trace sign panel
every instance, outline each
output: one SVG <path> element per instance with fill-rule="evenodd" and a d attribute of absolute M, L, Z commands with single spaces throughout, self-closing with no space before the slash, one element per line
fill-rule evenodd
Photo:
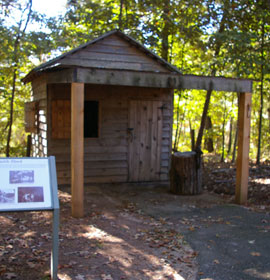
<path fill-rule="evenodd" d="M 52 192 L 50 184 L 50 177 L 49 158 L 0 158 L 0 211 L 32 210 L 39 210 L 52 209 Z"/>

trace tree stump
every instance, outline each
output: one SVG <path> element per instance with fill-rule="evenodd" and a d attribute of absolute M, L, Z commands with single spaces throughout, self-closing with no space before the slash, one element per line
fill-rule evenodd
<path fill-rule="evenodd" d="M 171 159 L 170 180 L 170 191 L 175 194 L 186 195 L 191 195 L 200 194 L 202 191 L 202 179 L 201 172 L 202 174 L 201 163 L 201 154 L 191 151 L 193 152 L 184 152 L 182 153 L 178 152 L 173 154 Z"/>

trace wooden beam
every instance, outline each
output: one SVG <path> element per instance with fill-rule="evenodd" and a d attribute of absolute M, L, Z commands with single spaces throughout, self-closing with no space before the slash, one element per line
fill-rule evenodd
<path fill-rule="evenodd" d="M 244 204 L 247 202 L 248 194 L 248 188 L 249 166 L 249 153 L 250 131 L 251 104 L 251 93 L 240 93 L 238 109 L 238 146 L 237 163 L 236 170 L 237 168 L 236 181 L 236 203 L 240 204 Z"/>
<path fill-rule="evenodd" d="M 181 89 L 187 89 L 210 90 L 219 91 L 236 92 L 241 92 L 252 93 L 252 80 L 244 79 L 229 78 L 221 77 L 196 76 L 194 75 L 182 75 L 184 76 L 179 76 L 177 83 L 177 88 Z"/>
<path fill-rule="evenodd" d="M 74 68 L 73 68 L 69 68 L 52 72 L 47 74 L 47 83 L 70 83 L 75 82 L 107 85 L 128 86 L 159 88 L 196 89 L 235 92 L 252 92 L 252 81 L 247 79 L 238 79 L 219 77 L 212 77 L 189 75 L 183 75 L 171 73 L 157 73 L 138 71 L 105 70 L 105 69 Z"/>
<path fill-rule="evenodd" d="M 84 83 L 72 83 L 71 86 L 71 182 L 72 204 L 72 216 L 78 218 L 83 217 L 84 213 L 84 149 L 84 137 L 83 133 L 84 127 Z"/>

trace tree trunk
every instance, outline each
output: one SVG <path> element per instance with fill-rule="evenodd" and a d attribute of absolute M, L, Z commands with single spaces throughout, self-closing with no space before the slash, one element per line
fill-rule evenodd
<path fill-rule="evenodd" d="M 204 146 L 206 150 L 210 153 L 214 151 L 213 142 L 213 138 L 211 136 L 207 135 L 207 137 L 205 139 Z M 210 117 L 208 116 L 207 115 L 205 126 L 205 128 L 209 134 L 209 131 L 211 135 L 212 129 L 212 122 Z"/>
<path fill-rule="evenodd" d="M 183 123 L 184 118 L 185 120 L 186 108 L 186 101 L 185 104 L 184 111 L 182 116 L 179 115 L 179 120 L 178 127 L 179 125 L 178 131 L 176 139 L 175 137 L 176 144 L 175 148 L 176 148 L 175 150 L 176 152 L 179 144 L 179 143 L 182 131 Z M 183 134 L 185 133 L 184 131 Z"/>
<path fill-rule="evenodd" d="M 268 108 L 267 112 L 268 110 L 268 128 L 270 132 L 270 108 Z"/>
<path fill-rule="evenodd" d="M 14 114 L 14 101 L 16 89 L 16 83 L 18 67 L 18 60 L 19 62 L 18 52 L 20 44 L 20 42 L 25 33 L 27 26 L 29 22 L 32 11 L 32 0 L 29 0 L 29 1 L 26 7 L 22 13 L 18 28 L 18 33 L 17 35 L 14 43 L 13 60 L 14 65 L 13 72 L 12 89 L 10 101 L 10 109 L 9 113 L 8 130 L 6 149 L 6 157 L 10 157 L 10 145 L 12 133 L 13 120 Z M 23 29 L 21 32 L 21 27 L 23 22 L 24 14 L 27 9 L 28 11 L 27 18 Z"/>
<path fill-rule="evenodd" d="M 231 150 L 233 139 L 232 140 L 233 133 L 233 125 L 234 119 L 232 116 L 230 119 L 229 138 L 228 145 L 227 154 L 228 156 L 231 152 Z M 234 101 L 234 95 L 232 95 L 231 109 L 232 107 L 233 109 Z"/>
<path fill-rule="evenodd" d="M 195 148 L 195 130 L 194 129 L 190 129 L 191 139 L 191 146 L 193 152 Z"/>
<path fill-rule="evenodd" d="M 236 125 L 236 130 L 234 138 L 233 150 L 232 159 L 232 161 L 230 162 L 234 163 L 236 158 L 236 150 L 237 146 L 238 134 L 239 123 L 239 119 L 238 118 Z M 237 97 L 238 109 L 239 111 L 239 101 L 240 95 L 241 94 L 237 93 Z"/>
<path fill-rule="evenodd" d="M 223 116 L 222 131 L 222 149 L 221 162 L 224 162 L 225 156 L 225 132 L 226 118 L 226 114 L 227 116 L 226 112 L 227 108 L 226 103 L 226 97 L 225 95 L 224 109 Z"/>
<path fill-rule="evenodd" d="M 260 105 L 259 118 L 258 135 L 258 142 L 257 153 L 256 164 L 258 165 L 260 164 L 261 152 L 261 143 L 262 127 L 263 111 L 263 82 L 261 83 L 260 96 Z"/>
<path fill-rule="evenodd" d="M 123 7 L 124 0 L 120 0 L 120 8 L 119 17 L 118 24 L 120 31 L 122 28 L 122 21 Z"/>
<path fill-rule="evenodd" d="M 9 119 L 8 133 L 7 138 L 6 153 L 6 157 L 9 157 L 10 155 L 10 145 L 12 130 L 13 121 L 14 109 L 14 99 L 15 95 L 16 79 L 17 74 L 16 76 L 17 67 L 15 66 L 13 73 L 12 94 L 11 92 L 10 106 Z"/>
<path fill-rule="evenodd" d="M 225 152 L 225 119 L 223 119 L 222 128 L 222 151 L 221 160 L 219 161 L 224 162 Z"/>
<path fill-rule="evenodd" d="M 235 162 L 236 154 L 237 141 L 238 135 L 238 126 L 237 124 L 235 135 L 234 143 L 233 147 L 232 162 L 233 164 Z"/>
<path fill-rule="evenodd" d="M 201 173 L 202 173 L 200 160 L 202 159 L 198 156 L 196 152 L 189 152 L 179 153 L 179 152 L 172 155 L 172 159 L 170 173 L 170 191 L 175 194 L 184 195 L 191 195 L 200 194 L 202 191 L 202 178 Z"/>
<path fill-rule="evenodd" d="M 164 7 L 163 8 L 162 18 L 164 26 L 161 32 L 161 41 L 162 47 L 161 52 L 161 56 L 164 60 L 168 61 L 169 55 L 169 20 L 170 4 L 170 0 L 165 0 L 163 3 Z"/>
<path fill-rule="evenodd" d="M 179 126 L 180 122 L 180 101 L 181 95 L 179 92 L 178 97 L 178 103 L 176 109 L 177 110 L 176 117 L 176 127 L 174 141 L 173 151 L 177 151 L 178 143 L 178 134 L 180 134 L 180 124 Z"/>
<path fill-rule="evenodd" d="M 261 83 L 260 90 L 260 107 L 259 118 L 258 137 L 258 146 L 256 164 L 258 165 L 260 164 L 261 152 L 261 144 L 262 126 L 263 114 L 264 96 L 264 70 L 265 58 L 264 53 L 265 27 L 265 18 L 263 18 L 261 29 L 262 34 L 261 37 L 262 40 L 261 45 L 261 74 L 260 85 Z"/>
<path fill-rule="evenodd" d="M 201 145 L 203 134 L 205 123 L 208 112 L 209 105 L 212 92 L 212 88 L 207 91 L 205 102 L 200 126 L 199 131 L 197 138 L 195 149 L 197 150 L 201 149 Z M 218 32 L 220 34 L 224 32 L 225 28 L 225 23 L 227 19 L 228 13 L 228 12 L 224 7 L 224 12 L 221 21 L 220 26 Z M 217 57 L 219 55 L 222 44 L 223 41 L 219 39 L 216 43 L 214 53 L 215 57 Z M 215 76 L 216 74 L 216 66 L 214 63 L 212 66 L 211 76 Z"/>
<path fill-rule="evenodd" d="M 202 116 L 201 121 L 200 127 L 197 138 L 195 149 L 200 149 L 201 147 L 201 145 L 203 134 L 204 129 L 207 115 L 210 102 L 211 94 L 212 94 L 212 90 L 208 90 L 207 93 L 205 102 Z"/>
<path fill-rule="evenodd" d="M 231 151 L 232 141 L 232 137 L 233 123 L 233 119 L 231 116 L 230 121 L 230 125 L 229 138 L 228 145 L 227 154 L 229 155 Z"/>

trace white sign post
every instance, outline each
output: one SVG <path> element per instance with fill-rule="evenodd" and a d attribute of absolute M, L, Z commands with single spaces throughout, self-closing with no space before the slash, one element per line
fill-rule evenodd
<path fill-rule="evenodd" d="M 33 211 L 53 211 L 53 242 L 51 258 L 51 279 L 56 280 L 57 278 L 58 257 L 59 235 L 59 206 L 55 158 L 52 156 L 48 158 L 0 158 L 0 176 L 1 180 L 0 191 L 0 212 Z"/>

